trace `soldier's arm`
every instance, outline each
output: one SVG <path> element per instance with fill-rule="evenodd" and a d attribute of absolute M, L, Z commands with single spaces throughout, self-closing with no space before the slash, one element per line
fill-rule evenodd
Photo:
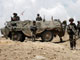
<path fill-rule="evenodd" d="M 71 34 L 72 30 L 72 28 L 71 30 L 69 24 L 67 27 L 67 33 L 70 34 Z"/>
<path fill-rule="evenodd" d="M 77 31 L 77 27 L 76 24 L 74 24 L 74 27 Z"/>
<path fill-rule="evenodd" d="M 77 29 L 79 29 L 79 25 L 77 23 Z"/>
<path fill-rule="evenodd" d="M 13 18 L 11 16 L 11 21 L 13 21 Z"/>
<path fill-rule="evenodd" d="M 20 17 L 18 15 L 18 20 L 20 20 Z"/>
<path fill-rule="evenodd" d="M 42 21 L 42 17 L 40 17 L 41 22 Z"/>
<path fill-rule="evenodd" d="M 42 21 L 42 17 L 40 17 L 41 19 Z"/>

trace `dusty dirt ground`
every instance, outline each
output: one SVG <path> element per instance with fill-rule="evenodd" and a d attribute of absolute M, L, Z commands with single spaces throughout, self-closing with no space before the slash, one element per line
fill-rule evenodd
<path fill-rule="evenodd" d="M 26 39 L 25 42 L 22 42 L 12 41 L 8 39 L 2 38 L 0 38 L 0 60 L 80 60 L 80 39 L 77 40 L 77 46 L 76 50 L 70 50 L 69 44 L 68 35 L 65 35 L 63 38 L 64 42 L 62 43 L 59 42 L 59 38 L 57 37 L 51 42 L 38 42 L 40 41 L 33 42 L 28 40 L 30 39 Z"/>

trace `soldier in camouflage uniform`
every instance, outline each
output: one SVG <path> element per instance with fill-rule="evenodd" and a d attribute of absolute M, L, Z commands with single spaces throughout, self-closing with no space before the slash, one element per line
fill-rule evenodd
<path fill-rule="evenodd" d="M 78 34 L 79 39 L 80 37 L 80 21 L 78 21 L 77 28 Z"/>
<path fill-rule="evenodd" d="M 37 14 L 36 22 L 37 21 L 42 21 L 42 19 L 40 15 L 41 14 Z"/>
<path fill-rule="evenodd" d="M 76 32 L 77 28 L 75 24 L 74 22 L 73 24 L 74 19 L 72 18 L 69 19 L 70 24 L 68 26 L 67 31 L 69 35 L 70 44 L 71 50 L 75 49 L 76 47 Z"/>
<path fill-rule="evenodd" d="M 13 13 L 13 17 L 11 17 L 11 21 L 19 21 L 20 19 L 20 18 L 18 15 L 17 17 L 17 13 Z"/>
<path fill-rule="evenodd" d="M 36 23 L 36 21 L 33 21 L 33 26 L 30 27 L 30 29 L 32 33 L 32 41 L 35 41 L 37 28 Z"/>

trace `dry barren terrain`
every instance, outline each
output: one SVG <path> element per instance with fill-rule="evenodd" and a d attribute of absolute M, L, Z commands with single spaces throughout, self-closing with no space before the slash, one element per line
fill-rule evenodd
<path fill-rule="evenodd" d="M 11 40 L 3 38 L 0 38 L 0 60 L 80 60 L 80 39 L 77 40 L 77 46 L 76 50 L 70 50 L 69 44 L 68 35 L 65 35 L 63 38 L 64 42 L 62 43 L 59 42 L 59 38 L 57 37 L 51 42 L 38 42 L 40 41 L 33 42 L 28 40 L 30 39 L 26 39 L 26 41 L 24 42 L 11 41 Z"/>

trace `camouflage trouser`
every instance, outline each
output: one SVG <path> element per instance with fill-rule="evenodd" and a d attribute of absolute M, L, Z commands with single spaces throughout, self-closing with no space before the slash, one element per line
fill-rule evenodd
<path fill-rule="evenodd" d="M 76 47 L 76 36 L 74 35 L 69 35 L 70 45 L 71 48 Z"/>
<path fill-rule="evenodd" d="M 33 33 L 32 31 L 32 41 L 35 41 L 36 36 L 35 32 L 36 34 L 35 30 Z"/>

